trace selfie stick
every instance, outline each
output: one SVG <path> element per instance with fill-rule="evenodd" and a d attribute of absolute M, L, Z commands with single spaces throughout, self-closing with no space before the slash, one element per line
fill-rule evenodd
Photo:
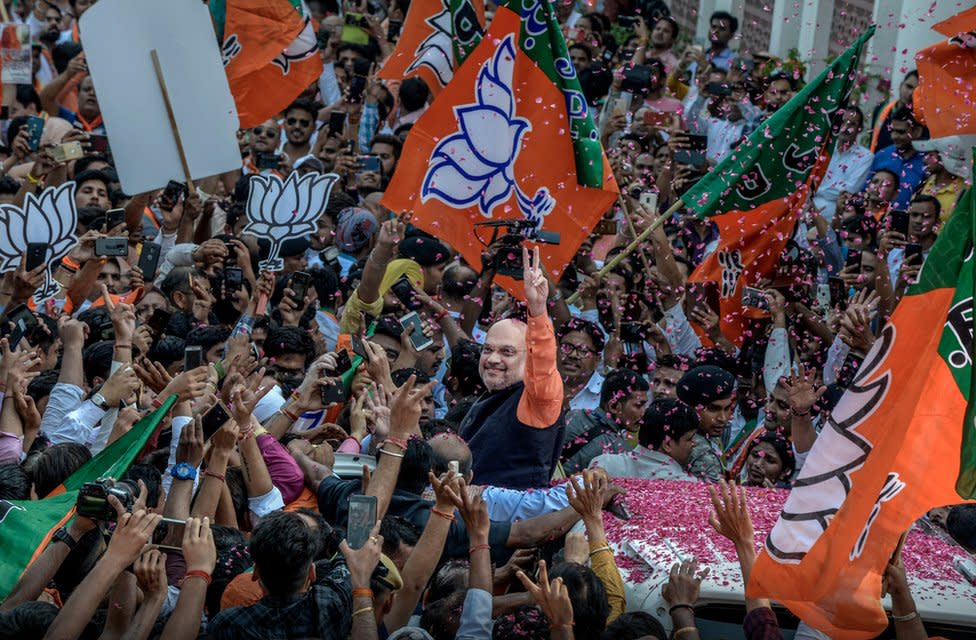
<path fill-rule="evenodd" d="M 653 221 L 653 223 L 638 236 L 622 251 L 605 264 L 596 274 L 597 277 L 602 277 L 616 266 L 626 257 L 639 247 L 649 236 L 679 209 L 684 206 L 682 201 L 679 199 L 666 211 Z M 578 290 L 566 299 L 566 303 L 570 305 L 579 300 L 580 294 Z"/>
<path fill-rule="evenodd" d="M 166 108 L 171 129 L 174 136 L 185 179 L 189 194 L 194 194 L 196 191 L 192 181 L 185 152 L 166 84 L 156 49 L 152 49 L 150 53 L 164 103 Z"/>

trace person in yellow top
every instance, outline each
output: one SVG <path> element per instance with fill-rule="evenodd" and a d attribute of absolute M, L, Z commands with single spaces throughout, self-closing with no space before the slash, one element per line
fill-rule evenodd
<path fill-rule="evenodd" d="M 941 205 L 940 222 L 945 222 L 951 215 L 959 198 L 965 190 L 965 178 L 970 172 L 969 163 L 964 152 L 967 148 L 950 138 L 913 141 L 913 145 L 918 151 L 926 153 L 925 160 L 928 176 L 921 185 L 919 193 L 935 197 Z"/>

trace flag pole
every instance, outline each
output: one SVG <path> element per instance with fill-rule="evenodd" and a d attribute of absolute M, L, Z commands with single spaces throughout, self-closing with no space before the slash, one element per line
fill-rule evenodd
<path fill-rule="evenodd" d="M 636 249 L 659 227 L 678 210 L 685 205 L 680 198 L 670 207 L 653 221 L 650 226 L 646 229 L 638 236 L 622 251 L 616 255 L 599 270 L 596 275 L 598 278 L 603 276 L 615 267 Z M 573 304 L 579 299 L 580 295 L 579 290 L 566 299 L 566 304 Z"/>
<path fill-rule="evenodd" d="M 638 235 L 634 226 L 630 210 L 626 205 L 623 194 L 618 192 L 618 203 L 622 210 L 629 230 L 632 237 L 636 238 Z M 643 247 L 639 249 L 638 256 L 646 272 L 650 270 L 650 265 Z"/>
<path fill-rule="evenodd" d="M 4 23 L 10 22 L 9 16 L 5 4 L 2 2 L 0 2 L 0 17 Z"/>
<path fill-rule="evenodd" d="M 187 186 L 190 194 L 194 194 L 196 191 L 192 181 L 182 140 L 176 120 L 175 115 L 156 49 L 151 49 L 150 54 L 168 116 L 170 126 L 173 133 Z"/>

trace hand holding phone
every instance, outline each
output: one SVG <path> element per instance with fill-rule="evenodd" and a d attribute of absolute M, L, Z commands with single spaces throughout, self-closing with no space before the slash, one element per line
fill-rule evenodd
<path fill-rule="evenodd" d="M 349 504 L 346 540 L 351 549 L 359 549 L 366 543 L 376 522 L 377 516 L 377 500 L 376 496 L 354 495 L 349 498 Z"/>

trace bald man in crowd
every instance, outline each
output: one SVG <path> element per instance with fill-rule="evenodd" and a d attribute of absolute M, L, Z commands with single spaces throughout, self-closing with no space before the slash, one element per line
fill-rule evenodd
<path fill-rule="evenodd" d="M 524 489 L 548 486 L 561 449 L 565 428 L 562 418 L 563 384 L 556 366 L 556 342 L 553 326 L 547 312 L 548 282 L 542 270 L 538 248 L 531 254 L 523 247 L 525 297 L 528 314 L 527 324 L 513 319 L 500 320 L 490 327 L 484 343 L 479 364 L 479 371 L 487 391 L 471 408 L 459 428 L 459 433 L 469 444 L 474 460 L 473 474 L 479 483 L 514 489 Z"/>

